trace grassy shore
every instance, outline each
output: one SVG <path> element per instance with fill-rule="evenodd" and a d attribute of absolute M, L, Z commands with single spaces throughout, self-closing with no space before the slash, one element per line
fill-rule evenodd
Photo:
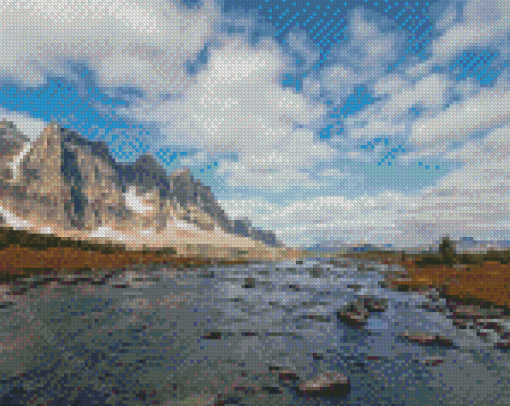
<path fill-rule="evenodd" d="M 405 269 L 404 274 L 388 274 L 388 284 L 400 290 L 425 290 L 431 288 L 437 288 L 444 295 L 468 302 L 480 304 L 492 304 L 510 309 L 510 267 L 509 263 L 510 251 L 490 251 L 478 254 L 455 254 L 452 263 L 446 265 L 440 255 L 435 254 L 407 255 L 401 252 L 366 252 L 341 255 L 347 257 L 377 261 L 381 263 L 399 265 Z"/>
<path fill-rule="evenodd" d="M 178 266 L 197 266 L 211 264 L 244 264 L 252 262 L 290 260 L 302 260 L 310 257 L 341 258 L 353 258 L 400 266 L 405 270 L 402 274 L 388 273 L 388 285 L 401 290 L 424 290 L 437 287 L 445 295 L 468 301 L 493 304 L 510 308 L 510 251 L 490 251 L 480 254 L 456 254 L 451 258 L 452 263 L 446 264 L 441 256 L 436 254 L 409 255 L 402 252 L 376 251 L 352 253 L 342 252 L 332 253 L 303 251 L 287 248 L 277 248 L 251 249 L 230 247 L 200 246 L 153 247 L 136 250 L 128 249 L 123 245 L 108 243 L 94 243 L 63 238 L 50 235 L 33 234 L 26 231 L 0 228 L 0 279 L 8 279 L 47 270 L 114 268 L 140 264 L 163 264 Z"/>
<path fill-rule="evenodd" d="M 179 266 L 197 266 L 209 264 L 241 264 L 252 262 L 281 260 L 295 257 L 292 250 L 279 248 L 241 248 L 221 246 L 214 246 L 178 245 L 174 247 L 154 247 L 139 249 L 128 249 L 124 245 L 111 243 L 95 243 L 48 235 L 35 234 L 25 231 L 2 228 L 0 232 L 0 279 L 8 279 L 42 271 L 55 269 L 64 271 L 69 269 L 116 268 L 139 264 L 163 264 Z"/>

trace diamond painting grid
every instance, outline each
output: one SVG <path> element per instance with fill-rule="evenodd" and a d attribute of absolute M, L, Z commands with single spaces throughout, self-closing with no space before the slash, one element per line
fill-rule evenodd
<path fill-rule="evenodd" d="M 505 127 L 508 117 L 508 98 L 504 86 L 497 90 L 506 72 L 505 33 L 508 11 L 502 1 L 455 4 L 436 2 L 266 2 L 227 2 L 214 6 L 207 2 L 93 2 L 89 6 L 79 2 L 5 1 L 2 10 L 8 28 L 20 23 L 20 8 L 41 16 L 40 25 L 26 26 L 4 41 L 21 47 L 5 47 L 2 63 L 7 79 L 3 88 L 3 104 L 8 110 L 37 112 L 34 116 L 75 128 L 89 139 L 105 140 L 111 154 L 120 162 L 149 152 L 171 170 L 188 165 L 201 180 L 215 182 L 218 173 L 227 178 L 216 184 L 219 191 L 229 186 L 252 198 L 245 183 L 261 191 L 274 187 L 281 195 L 316 198 L 307 207 L 297 200 L 286 208 L 259 200 L 251 207 L 231 196 L 220 199 L 220 206 L 228 207 L 229 213 L 254 215 L 258 224 L 276 225 L 288 241 L 302 241 L 305 246 L 317 242 L 308 236 L 345 237 L 351 243 L 364 244 L 366 231 L 400 229 L 399 247 L 418 245 L 405 231 L 436 241 L 446 230 L 435 231 L 435 220 L 455 225 L 485 217 L 489 223 L 486 241 L 507 236 L 504 217 L 509 212 L 504 181 L 507 177 Z M 371 172 L 392 170 L 365 182 L 398 185 L 405 176 L 397 170 L 403 166 L 424 184 L 438 186 L 426 194 L 421 208 L 433 214 L 435 205 L 449 206 L 444 212 L 421 220 L 418 211 L 402 219 L 384 219 L 415 204 L 403 193 L 383 195 L 379 200 L 361 198 L 355 205 L 331 192 L 323 198 L 295 191 L 320 186 L 327 190 L 356 189 L 367 177 L 348 179 L 344 169 L 329 164 L 339 155 L 372 163 Z M 102 403 L 141 404 L 157 402 L 154 390 L 142 391 L 130 398 L 106 386 L 100 372 L 53 328 L 32 316 L 40 311 L 24 298 L 17 302 L 21 323 L 77 375 Z M 185 404 L 243 404 L 243 395 L 264 393 L 275 402 L 282 402 L 282 392 L 295 393 L 282 404 L 328 404 L 339 401 L 309 396 L 304 388 L 294 389 L 295 373 L 272 369 L 273 378 L 278 375 L 278 386 L 243 385 L 243 375 L 211 396 L 188 397 Z M 86 203 L 78 198 L 83 173 L 75 169 L 81 154 L 62 149 L 61 171 L 69 182 L 72 201 L 63 209 L 77 215 Z M 453 181 L 433 184 L 453 170 L 448 159 L 461 159 L 488 184 L 458 191 Z M 61 399 L 22 395 L 33 389 L 13 389 L 2 401 L 38 404 L 94 404 L 83 390 Z M 43 180 L 33 189 L 46 192 L 51 187 L 38 166 L 21 166 L 29 149 L 22 148 L 17 160 L 2 170 L 13 179 L 27 175 Z M 264 99 L 271 108 L 264 109 L 234 96 L 259 91 L 249 80 L 271 83 L 275 69 L 279 71 L 276 96 Z M 196 209 L 184 205 L 178 237 L 192 237 L 213 223 Z M 494 314 L 475 317 L 472 328 L 483 338 L 495 334 L 506 343 L 506 320 L 499 312 L 494 322 Z M 252 225 L 249 215 L 230 231 L 262 241 L 276 242 L 276 235 Z M 16 61 L 16 53 L 31 41 L 15 41 L 32 32 L 40 36 L 41 58 L 34 63 L 28 56 Z M 107 17 L 97 31 L 122 20 L 123 28 L 112 34 L 112 42 L 86 31 L 102 13 Z M 481 284 L 494 303 L 501 304 L 506 292 L 461 274 L 461 281 L 476 298 L 473 286 Z M 457 222 L 449 212 L 451 203 L 437 202 L 437 198 L 452 195 L 461 200 L 467 194 L 471 200 L 459 204 L 469 212 Z M 132 192 L 121 190 L 132 211 L 144 214 L 152 203 Z M 42 130 L 39 123 L 18 115 L 16 122 L 33 143 Z M 496 281 L 506 282 L 505 258 L 498 257 L 499 264 L 485 270 Z M 421 345 L 444 345 L 450 339 L 424 336 L 405 336 Z M 383 58 L 376 39 L 392 38 L 398 50 Z M 51 24 L 49 14 L 76 21 L 76 30 L 65 32 L 57 23 Z M 31 228 L 31 224 L 3 207 L 3 222 Z M 75 36 L 73 51 L 64 46 L 48 47 L 52 37 Z M 506 404 L 498 397 L 468 395 L 470 404 Z M 350 308 L 337 318 L 368 318 L 370 310 Z M 161 22 L 181 14 L 185 17 L 177 29 L 165 31 Z M 158 109 L 160 103 L 186 98 L 181 111 Z M 227 92 L 220 77 L 228 71 L 239 87 Z M 496 164 L 475 162 L 478 151 L 491 153 Z M 240 137 L 232 123 L 245 118 L 246 137 Z M 251 106 L 256 114 L 268 115 L 273 127 L 251 118 Z M 142 31 L 142 46 L 128 38 L 129 31 Z M 288 91 L 319 104 L 310 110 L 298 97 L 287 96 Z M 177 125 L 163 132 L 154 122 L 164 123 L 170 117 Z M 234 245 L 235 251 L 227 250 L 222 259 L 250 252 Z M 483 194 L 487 211 L 473 209 L 478 204 L 476 191 Z M 226 336 L 212 331 L 199 340 L 223 340 Z M 330 207 L 332 215 L 313 216 L 318 206 Z M 408 83 L 390 75 L 405 67 Z M 281 52 L 287 60 L 280 68 L 271 53 Z M 117 232 L 101 227 L 100 236 L 118 238 Z M 320 225 L 347 226 L 339 235 Z M 248 277 L 241 288 L 256 288 L 258 280 Z M 385 22 L 375 27 L 365 23 L 383 15 Z M 350 54 L 356 55 L 338 70 L 332 68 Z M 32 163 L 47 163 L 50 155 L 32 157 Z M 460 399 L 442 397 L 444 404 L 465 404 Z M 502 37 L 500 41 L 490 40 L 481 33 L 488 31 Z M 319 72 L 329 72 L 324 87 L 318 83 Z M 209 68 L 218 74 L 204 80 L 200 74 Z M 203 234 L 206 241 L 217 243 L 219 234 Z M 440 357 L 424 361 L 427 366 L 442 364 Z M 402 101 L 387 102 L 387 95 L 400 94 Z M 375 233 L 377 244 L 383 243 L 386 232 Z M 19 77 L 32 86 L 19 91 Z M 384 71 L 389 80 L 382 79 L 370 69 Z M 4 143 L 7 153 L 16 142 L 14 138 Z M 86 20 L 88 6 L 95 10 L 95 17 Z M 312 315 L 311 320 L 330 320 L 330 316 Z M 354 221 L 348 213 L 367 213 Z M 194 192 L 184 195 L 184 200 L 199 197 Z M 467 226 L 459 232 L 468 233 L 478 229 Z M 423 405 L 438 401 L 421 397 Z M 6 343 L 11 352 L 20 343 Z M 175 65 L 170 57 L 182 53 Z M 289 128 L 299 136 L 289 139 Z M 136 123 L 146 115 L 148 124 Z M 360 23 L 361 35 L 352 27 Z M 337 44 L 348 44 L 344 53 Z M 445 84 L 439 75 L 450 75 Z M 364 131 L 372 116 L 377 119 Z M 364 212 L 361 206 L 379 209 Z M 460 318 L 457 303 L 452 311 Z M 64 64 L 59 56 L 70 54 Z M 414 185 L 405 185 L 402 190 L 412 190 Z M 437 283 L 437 275 L 426 275 Z M 128 287 L 119 282 L 114 289 Z M 147 79 L 146 72 L 158 72 Z M 341 224 L 329 219 L 341 217 Z M 430 77 L 422 79 L 427 68 Z M 323 397 L 329 385 L 323 384 Z M 306 226 L 314 224 L 311 234 Z M 251 48 L 259 50 L 251 57 Z M 301 291 L 298 283 L 292 289 Z"/>

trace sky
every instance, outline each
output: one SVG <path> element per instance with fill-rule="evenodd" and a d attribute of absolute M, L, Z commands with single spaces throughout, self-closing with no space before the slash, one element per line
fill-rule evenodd
<path fill-rule="evenodd" d="M 416 246 L 434 242 L 444 235 L 482 239 L 509 239 L 509 167 L 510 86 L 509 65 L 510 6 L 506 0 L 393 1 L 289 0 L 0 0 L 0 116 L 13 121 L 34 140 L 48 122 L 56 121 L 92 140 L 107 142 L 116 161 L 133 161 L 142 154 L 151 153 L 171 172 L 186 166 L 210 188 L 230 218 L 249 217 L 257 227 L 273 230 L 289 246 L 306 246 L 325 241 Z"/>

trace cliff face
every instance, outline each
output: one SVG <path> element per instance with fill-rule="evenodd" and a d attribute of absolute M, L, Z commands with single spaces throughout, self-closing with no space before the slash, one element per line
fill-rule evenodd
<path fill-rule="evenodd" d="M 200 215 L 202 213 L 214 221 L 214 225 L 219 227 L 228 233 L 233 233 L 233 225 L 219 205 L 216 201 L 211 191 L 210 187 L 203 185 L 200 181 L 194 179 L 189 170 L 181 170 L 171 175 L 171 179 L 174 189 L 174 197 L 178 204 L 183 208 L 184 212 L 183 220 L 195 222 L 198 224 L 202 223 L 206 223 Z"/>
<path fill-rule="evenodd" d="M 108 232 L 124 238 L 130 232 L 133 243 L 146 244 L 141 235 L 152 235 L 162 243 L 166 235 L 191 237 L 201 235 L 203 243 L 217 238 L 224 239 L 236 233 L 234 222 L 229 219 L 216 201 L 209 187 L 194 179 L 188 168 L 169 175 L 163 167 L 151 155 L 144 155 L 132 163 L 117 163 L 109 154 L 108 148 L 104 143 L 86 141 L 77 134 L 54 123 L 45 128 L 39 138 L 31 143 L 12 124 L 4 123 L 0 127 L 0 143 L 6 147 L 0 150 L 0 158 L 4 170 L 0 179 L 0 206 L 21 224 L 35 224 L 40 228 L 50 229 L 56 235 L 107 237 Z M 233 244 L 242 245 L 255 240 L 271 243 L 272 239 L 259 236 L 256 230 L 236 234 L 243 237 L 223 245 Z"/>
<path fill-rule="evenodd" d="M 151 155 L 143 155 L 133 163 L 119 165 L 119 179 L 125 190 L 129 193 L 137 193 L 141 196 L 149 196 L 161 213 L 161 227 L 166 227 L 166 223 L 173 218 L 193 223 L 202 230 L 213 230 L 216 226 L 227 232 L 232 232 L 232 224 L 221 208 L 216 202 L 210 188 L 201 184 L 200 180 L 195 180 L 188 169 L 181 170 L 169 175 L 163 167 Z"/>
<path fill-rule="evenodd" d="M 233 232 L 238 235 L 251 238 L 256 241 L 260 241 L 267 245 L 278 247 L 282 247 L 283 245 L 276 237 L 275 233 L 272 231 L 268 231 L 257 228 L 252 226 L 252 222 L 246 218 L 234 220 L 234 228 Z"/>
<path fill-rule="evenodd" d="M 92 230 L 102 226 L 120 229 L 127 227 L 135 220 L 125 205 L 122 189 L 118 184 L 113 160 L 105 152 L 100 143 L 89 143 L 81 139 L 75 134 L 55 124 L 47 127 L 31 147 L 29 152 L 20 165 L 17 185 L 25 198 L 20 203 L 31 213 L 36 211 L 38 216 L 43 216 L 46 220 L 58 222 L 65 229 Z"/>
<path fill-rule="evenodd" d="M 0 122 L 0 153 L 2 157 L 0 160 L 0 176 L 4 179 L 9 180 L 13 178 L 13 170 L 12 163 L 18 161 L 20 155 L 23 151 L 25 147 L 29 148 L 29 139 L 20 132 L 13 123 L 4 120 Z"/>

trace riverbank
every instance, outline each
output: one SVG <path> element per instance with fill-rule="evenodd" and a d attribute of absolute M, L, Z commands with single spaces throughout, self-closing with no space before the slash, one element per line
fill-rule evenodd
<path fill-rule="evenodd" d="M 371 259 L 389 265 L 397 265 L 397 269 L 388 271 L 385 275 L 384 287 L 401 291 L 417 292 L 432 297 L 439 295 L 446 300 L 446 306 L 430 305 L 427 310 L 450 315 L 454 326 L 459 329 L 470 330 L 475 332 L 478 337 L 492 341 L 496 347 L 508 350 L 510 345 L 510 266 L 504 260 L 500 262 L 479 260 L 477 264 L 457 264 L 449 266 L 443 264 L 427 265 L 422 257 L 404 259 L 401 255 L 381 255 L 378 259 L 371 253 Z M 356 259 L 367 258 L 367 253 L 347 255 Z"/>
<path fill-rule="evenodd" d="M 495 322 L 492 310 L 475 313 L 436 295 L 421 295 L 389 291 L 381 286 L 385 274 L 395 268 L 370 262 L 339 258 L 234 266 L 177 267 L 164 265 L 137 266 L 68 273 L 57 271 L 11 282 L 0 315 L 5 327 L 1 340 L 0 362 L 6 371 L 4 392 L 0 394 L 0 403 L 28 404 L 34 398 L 65 396 L 70 399 L 90 397 L 129 404 L 229 404 L 274 405 L 339 403 L 352 406 L 371 403 L 416 405 L 441 403 L 448 404 L 466 403 L 483 404 L 508 404 L 510 396 L 507 380 L 510 353 L 499 345 L 504 343 L 503 333 L 510 329 L 508 321 Z M 89 387 L 101 370 L 111 371 L 110 378 L 88 392 L 68 393 L 64 388 Z M 345 310 L 351 315 L 366 314 L 359 322 L 342 317 Z M 331 385 L 337 385 L 340 392 L 329 399 Z M 476 329 L 462 330 L 460 324 L 475 325 Z M 345 378 L 351 382 L 350 393 L 345 393 Z M 466 393 L 465 387 L 473 388 L 473 396 Z"/>
<path fill-rule="evenodd" d="M 442 295 L 482 305 L 490 304 L 510 309 L 510 265 L 504 261 L 487 260 L 481 255 L 467 264 L 461 262 L 450 266 L 443 264 L 428 264 L 427 260 L 433 256 L 409 256 L 403 257 L 402 253 L 359 253 L 342 255 L 345 257 L 376 261 L 383 264 L 400 266 L 404 271 L 389 272 L 386 277 L 389 286 L 400 290 L 423 291 L 430 289 L 435 289 L 440 291 Z"/>
<path fill-rule="evenodd" d="M 194 244 L 189 240 L 182 238 L 182 244 L 175 244 L 171 246 L 134 248 L 109 241 L 89 241 L 32 233 L 25 231 L 9 229 L 0 229 L 0 279 L 8 279 L 48 270 L 59 270 L 63 272 L 67 270 L 105 268 L 119 268 L 133 265 L 164 264 L 170 266 L 198 266 L 212 264 L 246 264 L 252 262 L 277 261 L 295 257 L 292 249 L 267 247 L 260 243 L 254 243 L 255 247 L 216 245 L 214 239 L 208 244 Z"/>

